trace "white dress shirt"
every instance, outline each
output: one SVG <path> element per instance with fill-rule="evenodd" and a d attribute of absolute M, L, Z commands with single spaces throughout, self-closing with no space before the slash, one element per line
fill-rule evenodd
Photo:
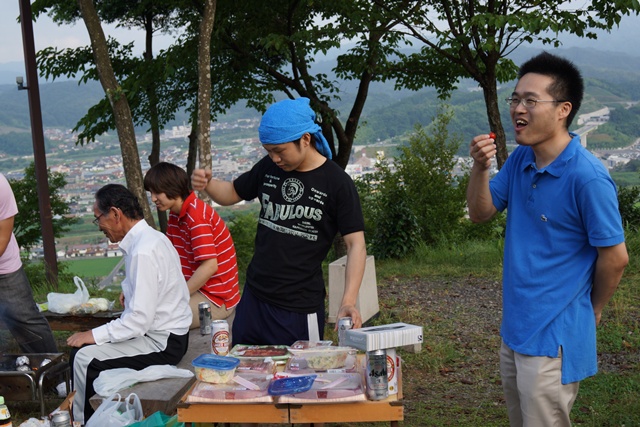
<path fill-rule="evenodd" d="M 96 343 L 119 342 L 143 335 L 149 331 L 166 331 L 179 335 L 187 334 L 192 321 L 192 314 L 189 304 L 189 291 L 181 269 L 180 259 L 174 247 L 165 235 L 151 227 L 142 219 L 127 233 L 119 245 L 124 254 L 126 276 L 122 283 L 122 289 L 125 298 L 123 314 L 119 318 L 92 330 Z"/>

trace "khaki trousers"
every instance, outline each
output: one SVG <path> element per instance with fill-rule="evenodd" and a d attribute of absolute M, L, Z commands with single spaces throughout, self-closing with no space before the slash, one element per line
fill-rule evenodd
<path fill-rule="evenodd" d="M 579 383 L 561 384 L 562 350 L 559 349 L 558 358 L 528 356 L 513 351 L 503 341 L 500 352 L 500 369 L 510 423 L 510 427 L 571 427 L 570 412 L 578 393 Z"/>

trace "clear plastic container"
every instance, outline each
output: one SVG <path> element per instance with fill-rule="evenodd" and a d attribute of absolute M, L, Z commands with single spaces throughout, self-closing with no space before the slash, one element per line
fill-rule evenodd
<path fill-rule="evenodd" d="M 202 354 L 192 361 L 197 379 L 201 381 L 217 384 L 226 383 L 233 379 L 236 369 L 240 362 L 240 360 L 234 357 L 220 356 L 212 354 Z"/>
<path fill-rule="evenodd" d="M 286 360 L 290 355 L 288 346 L 278 345 L 253 345 L 237 344 L 230 351 L 229 355 L 238 358 L 265 358 L 269 357 L 274 360 Z"/>
<path fill-rule="evenodd" d="M 292 344 L 289 348 L 294 350 L 304 350 L 313 349 L 319 347 L 325 347 L 332 346 L 333 342 L 330 340 L 311 341 L 305 340 L 299 340 Z"/>
<path fill-rule="evenodd" d="M 215 384 L 200 382 L 195 385 L 191 393 L 187 398 L 187 402 L 213 402 L 220 403 L 247 402 L 272 402 L 272 398 L 267 391 L 273 376 L 253 373 L 240 373 L 238 372 L 230 382 L 223 384 Z"/>
<path fill-rule="evenodd" d="M 317 402 L 321 401 L 328 402 L 366 401 L 365 388 L 360 373 L 319 373 L 313 382 L 312 386 L 309 390 L 293 393 L 279 398 L 279 402 L 284 403 L 307 402 Z"/>
<path fill-rule="evenodd" d="M 299 369 L 311 369 L 321 371 L 336 369 L 349 369 L 347 362 L 349 355 L 355 355 L 356 350 L 349 347 L 338 347 L 329 346 L 325 347 L 319 347 L 312 349 L 303 350 L 289 349 L 294 354 L 289 361 L 288 365 L 292 370 Z"/>
<path fill-rule="evenodd" d="M 269 358 L 241 358 L 240 363 L 237 368 L 237 373 L 251 373 L 270 374 L 274 374 L 276 369 L 276 365 L 273 359 Z"/>

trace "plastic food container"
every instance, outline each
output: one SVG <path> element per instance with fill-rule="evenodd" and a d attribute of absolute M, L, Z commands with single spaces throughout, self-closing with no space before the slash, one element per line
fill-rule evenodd
<path fill-rule="evenodd" d="M 270 358 L 241 358 L 240 363 L 237 368 L 237 373 L 254 373 L 271 374 L 275 373 L 276 367 L 275 362 Z"/>
<path fill-rule="evenodd" d="M 334 402 L 364 401 L 367 400 L 363 381 L 360 373 L 319 373 L 314 381 L 311 388 L 308 390 L 290 394 L 279 398 L 279 402 L 284 403 L 329 401 Z"/>
<path fill-rule="evenodd" d="M 224 384 L 214 384 L 202 382 L 197 382 L 191 393 L 187 398 L 187 402 L 210 402 L 223 403 L 246 402 L 272 402 L 272 398 L 267 391 L 273 377 L 264 374 L 246 373 L 237 372 L 232 381 Z"/>
<path fill-rule="evenodd" d="M 238 358 L 265 358 L 269 357 L 273 360 L 286 360 L 290 355 L 288 347 L 281 345 L 252 345 L 236 344 L 231 350 L 229 355 Z"/>
<path fill-rule="evenodd" d="M 319 347 L 326 347 L 331 346 L 333 342 L 330 340 L 310 341 L 304 340 L 300 340 L 293 343 L 290 347 L 290 349 L 297 350 L 304 350 L 313 349 Z"/>
<path fill-rule="evenodd" d="M 301 376 L 282 378 L 273 380 L 269 386 L 268 391 L 269 395 L 277 396 L 300 393 L 310 390 L 317 375 L 304 375 L 306 376 Z"/>
<path fill-rule="evenodd" d="M 316 370 L 320 370 L 341 369 L 346 367 L 347 358 L 351 354 L 355 354 L 356 350 L 349 347 L 317 347 L 317 348 L 306 350 L 301 350 L 289 349 L 294 355 L 289 362 L 289 366 L 294 367 L 298 367 L 302 369 L 306 368 Z"/>
<path fill-rule="evenodd" d="M 196 378 L 201 381 L 217 384 L 226 383 L 233 379 L 236 369 L 240 362 L 239 359 L 232 357 L 220 356 L 212 354 L 202 354 L 191 362 L 194 367 Z"/>

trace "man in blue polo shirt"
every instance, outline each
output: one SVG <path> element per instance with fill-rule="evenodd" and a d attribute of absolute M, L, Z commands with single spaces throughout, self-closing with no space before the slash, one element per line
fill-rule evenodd
<path fill-rule="evenodd" d="M 500 354 L 500 368 L 511 426 L 571 426 L 569 415 L 578 392 L 579 381 L 597 373 L 596 330 L 603 308 L 614 294 L 628 261 L 615 185 L 602 163 L 581 145 L 579 136 L 567 131 L 582 102 L 584 87 L 580 72 L 571 62 L 545 52 L 524 63 L 520 69 L 515 90 L 507 100 L 518 146 L 495 177 L 489 180 L 491 161 L 496 152 L 493 139 L 488 135 L 478 135 L 471 141 L 470 154 L 474 160 L 467 195 L 470 219 L 475 222 L 489 221 L 498 211 L 508 210 L 504 253 L 502 343 Z"/>

